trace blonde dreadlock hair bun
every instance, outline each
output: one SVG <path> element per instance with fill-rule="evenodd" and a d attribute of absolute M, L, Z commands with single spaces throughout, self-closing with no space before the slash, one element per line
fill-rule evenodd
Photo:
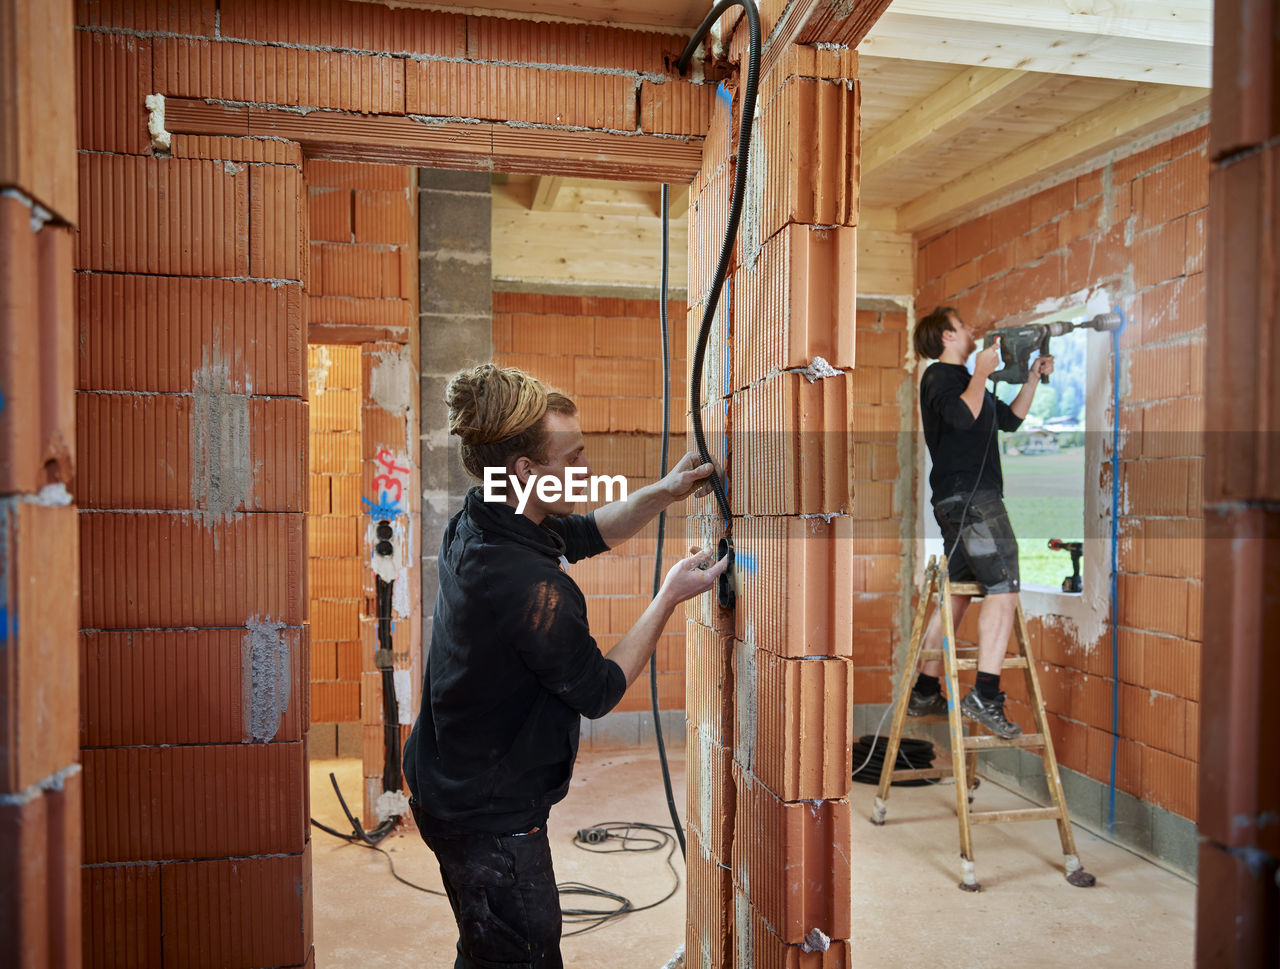
<path fill-rule="evenodd" d="M 508 467 L 510 461 L 524 454 L 543 462 L 546 439 L 542 420 L 549 410 L 571 415 L 576 413 L 576 407 L 568 397 L 549 388 L 540 380 L 516 368 L 500 368 L 490 363 L 459 372 L 451 380 L 445 393 L 450 434 L 460 437 L 463 465 L 477 479 L 483 478 L 485 466 Z"/>

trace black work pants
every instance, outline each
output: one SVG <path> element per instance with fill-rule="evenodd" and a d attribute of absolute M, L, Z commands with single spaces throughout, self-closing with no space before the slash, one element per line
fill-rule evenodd
<path fill-rule="evenodd" d="M 560 947 L 562 916 L 547 833 L 545 826 L 532 833 L 507 835 L 469 834 L 450 837 L 422 835 L 438 860 L 444 886 L 459 930 L 458 952 L 453 969 L 563 969 Z"/>

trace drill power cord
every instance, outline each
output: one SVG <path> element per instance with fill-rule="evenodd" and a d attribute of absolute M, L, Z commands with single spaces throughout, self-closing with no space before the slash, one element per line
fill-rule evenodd
<path fill-rule="evenodd" d="M 625 896 L 578 881 L 557 882 L 557 889 L 560 896 L 563 922 L 583 926 L 561 935 L 567 937 L 583 934 L 628 914 L 652 909 L 671 899 L 679 889 L 681 880 L 673 859 L 677 842 L 669 827 L 639 822 L 603 822 L 575 832 L 573 842 L 578 848 L 596 853 L 646 853 L 667 848 L 665 862 L 673 878 L 672 886 L 659 900 L 638 906 Z M 387 860 L 391 874 L 395 879 L 408 887 L 430 895 L 447 898 L 446 892 L 424 886 L 403 877 L 396 870 L 392 856 L 386 849 L 362 836 L 341 832 L 312 818 L 311 825 L 350 844 L 380 852 Z M 600 899 L 614 903 L 608 907 L 566 907 L 563 900 L 569 897 Z M 351 817 L 339 792 L 339 799 L 356 829 L 361 830 L 358 821 Z"/>

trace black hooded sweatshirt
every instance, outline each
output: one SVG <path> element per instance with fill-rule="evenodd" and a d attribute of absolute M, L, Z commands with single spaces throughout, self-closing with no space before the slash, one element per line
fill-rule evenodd
<path fill-rule="evenodd" d="M 577 751 L 581 716 L 598 719 L 614 707 L 627 689 L 621 667 L 603 656 L 588 630 L 585 597 L 561 565 L 561 555 L 570 562 L 607 551 L 592 514 L 545 519 L 540 526 L 504 503 L 485 503 L 480 488 L 472 488 L 446 529 L 438 556 L 439 588 L 435 602 L 420 713 L 404 749 L 405 777 L 419 808 L 424 833 L 444 835 L 471 832 L 514 834 L 545 824 L 551 806 L 566 795 Z"/>

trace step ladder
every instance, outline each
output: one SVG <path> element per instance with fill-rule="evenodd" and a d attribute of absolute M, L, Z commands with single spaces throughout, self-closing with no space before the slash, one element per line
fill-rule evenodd
<path fill-rule="evenodd" d="M 953 777 L 959 828 L 962 880 L 958 887 L 967 891 L 981 891 L 974 867 L 972 824 L 1053 819 L 1057 822 L 1067 881 L 1078 887 L 1091 887 L 1096 879 L 1082 868 L 1076 853 L 1074 839 L 1021 604 L 1016 607 L 1014 626 L 1015 654 L 1004 657 L 1003 670 L 1022 669 L 1037 731 L 1008 740 L 981 732 L 979 725 L 961 718 L 958 671 L 978 669 L 977 649 L 956 647 L 951 595 L 983 596 L 982 587 L 975 583 L 953 583 L 949 578 L 945 556 L 931 556 L 925 572 L 924 586 L 915 611 L 907 659 L 897 697 L 871 822 L 884 825 L 891 784 L 896 780 Z M 931 768 L 896 768 L 909 699 L 920 660 L 943 660 L 952 763 Z M 1053 806 L 999 811 L 972 811 L 970 805 L 979 782 L 976 773 L 979 751 L 1007 748 L 1039 748 Z M 929 606 L 936 599 L 940 602 L 943 640 L 942 650 L 922 650 Z M 942 717 L 919 717 L 916 722 L 938 721 Z"/>

